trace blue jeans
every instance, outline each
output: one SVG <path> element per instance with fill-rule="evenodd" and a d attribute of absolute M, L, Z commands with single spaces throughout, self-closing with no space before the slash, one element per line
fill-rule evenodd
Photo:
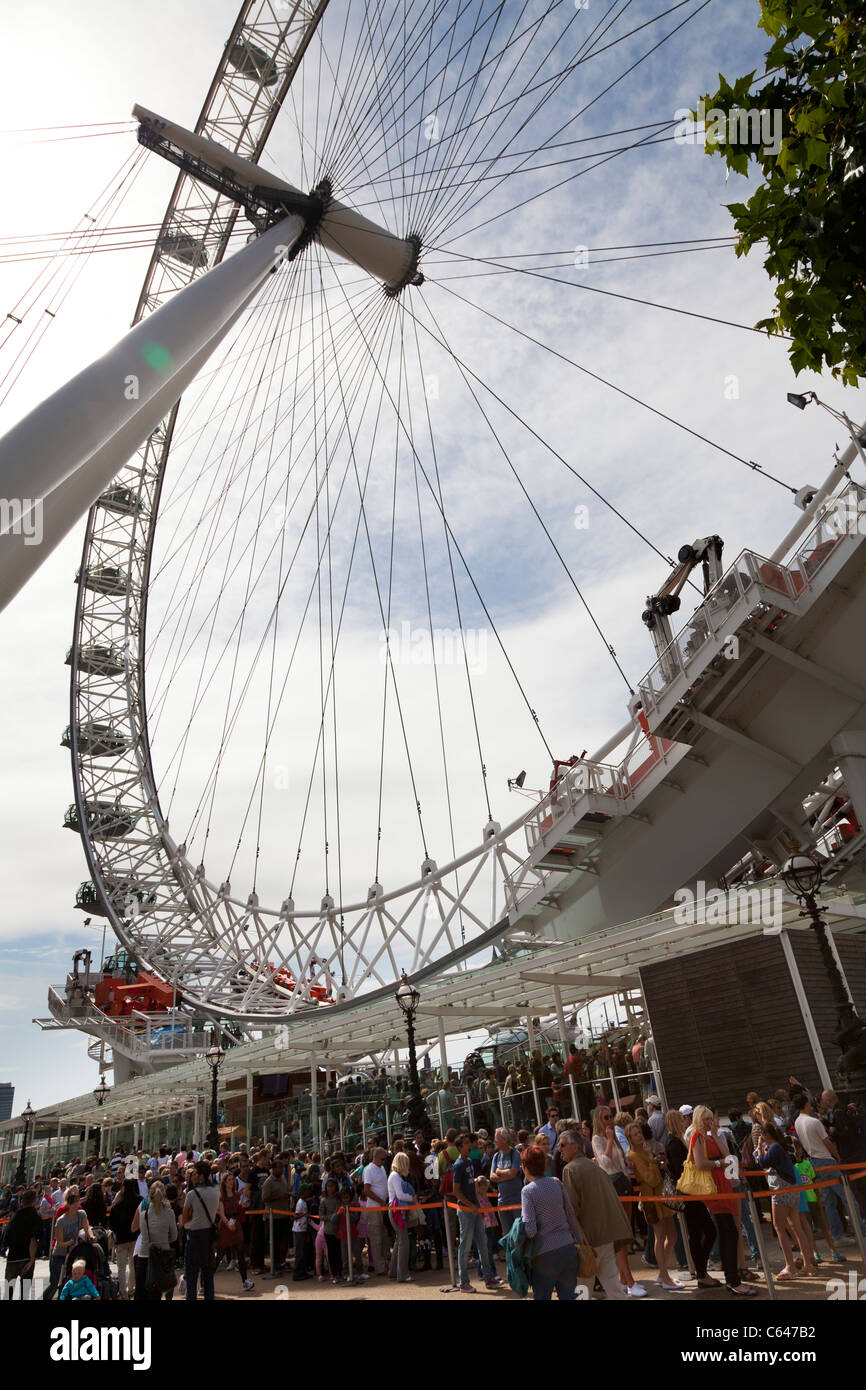
<path fill-rule="evenodd" d="M 458 1272 L 460 1285 L 465 1285 L 470 1282 L 468 1267 L 470 1254 L 474 1242 L 481 1258 L 484 1279 L 489 1280 L 495 1278 L 495 1269 L 489 1258 L 486 1231 L 480 1210 L 474 1212 L 462 1209 L 458 1211 L 459 1240 L 458 1253 Z"/>
<path fill-rule="evenodd" d="M 564 1246 L 545 1253 L 535 1259 L 532 1266 L 532 1279 L 533 1301 L 550 1301 L 555 1287 L 559 1301 L 576 1301 L 576 1287 L 578 1271 L 578 1256 L 574 1243 Z"/>
<path fill-rule="evenodd" d="M 760 1257 L 749 1205 L 747 1201 L 739 1204 L 741 1214 L 743 1234 L 750 1250 L 751 1257 L 756 1260 Z M 745 1191 L 746 1187 L 742 1182 L 732 1183 L 733 1191 Z"/>
<path fill-rule="evenodd" d="M 209 1230 L 187 1230 L 186 1235 L 185 1255 L 186 1301 L 196 1301 L 198 1280 L 200 1273 L 204 1299 L 211 1302 L 214 1298 L 214 1270 L 213 1249 Z"/>
<path fill-rule="evenodd" d="M 497 1208 L 497 1213 L 501 1226 L 503 1236 L 507 1235 L 516 1219 L 521 1215 L 520 1210 L 504 1210 Z"/>
<path fill-rule="evenodd" d="M 489 1261 L 494 1267 L 499 1248 L 500 1233 L 498 1227 L 485 1227 L 487 1250 Z M 473 1245 L 472 1256 L 477 1259 L 477 1277 L 482 1278 L 482 1271 L 481 1258 L 477 1245 Z"/>
<path fill-rule="evenodd" d="M 844 1237 L 844 1230 L 840 1214 L 840 1209 L 845 1210 L 844 1201 L 844 1190 L 839 1182 L 830 1187 L 824 1187 L 819 1189 L 827 1217 L 831 1236 L 835 1242 Z M 817 1180 L 822 1180 L 822 1171 L 836 1164 L 834 1159 L 811 1158 L 811 1162 L 815 1170 Z M 861 1227 L 866 1235 L 866 1225 L 860 1217 Z M 855 1213 L 857 1208 L 855 1200 Z"/>

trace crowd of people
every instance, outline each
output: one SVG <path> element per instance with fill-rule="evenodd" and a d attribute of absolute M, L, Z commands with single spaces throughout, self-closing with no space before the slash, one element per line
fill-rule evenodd
<path fill-rule="evenodd" d="M 536 1101 L 543 1114 L 549 1103 L 589 1113 L 595 1104 L 599 1082 L 607 1082 L 611 1073 L 619 1080 L 650 1075 L 645 1069 L 655 1061 L 652 1040 L 634 1029 L 601 1041 L 591 1048 L 572 1044 L 569 1050 L 540 1046 L 527 1051 L 519 1047 L 512 1061 L 484 1058 L 477 1052 L 468 1054 L 460 1070 L 441 1073 L 425 1058 L 419 1073 L 421 1096 L 427 1113 L 437 1131 L 443 1134 L 451 1127 L 492 1128 L 503 1119 L 514 1129 L 533 1126 L 537 1122 Z M 338 1138 L 337 1113 L 343 1115 L 343 1142 L 356 1143 L 373 1127 L 400 1126 L 408 1116 L 411 1087 L 407 1076 L 395 1077 L 384 1068 L 374 1073 L 354 1072 L 317 1090 L 319 1112 L 324 1113 L 323 1138 Z M 309 1123 L 309 1094 L 295 1105 L 297 1124 Z M 299 1142 L 303 1141 L 300 1129 L 292 1136 Z"/>
<path fill-rule="evenodd" d="M 751 1297 L 757 1292 L 760 1249 L 749 1203 L 740 1199 L 748 1184 L 773 1193 L 762 1204 L 762 1234 L 775 1233 L 784 1264 L 774 1278 L 788 1280 L 815 1273 L 823 1259 L 842 1264 L 852 1221 L 837 1174 L 815 1192 L 807 1187 L 841 1163 L 866 1162 L 864 1112 L 827 1091 L 815 1097 L 791 1077 L 787 1087 L 766 1098 L 750 1092 L 743 1110 L 729 1109 L 725 1121 L 711 1104 L 665 1109 L 659 1096 L 633 1097 L 619 1109 L 597 1092 L 590 1120 L 575 1119 L 549 1091 L 544 1122 L 530 1128 L 448 1129 L 431 1137 L 426 1126 L 396 1139 L 380 1131 L 349 1153 L 281 1148 L 277 1141 L 199 1152 L 192 1143 L 79 1159 L 39 1176 L 26 1188 L 7 1185 L 0 1195 L 0 1237 L 6 1250 L 6 1293 L 32 1276 L 36 1258 L 48 1256 L 50 1276 L 43 1298 L 160 1300 L 214 1298 L 214 1272 L 223 1265 L 237 1275 L 240 1296 L 263 1274 L 336 1284 L 388 1278 L 410 1283 L 422 1269 L 442 1269 L 449 1258 L 461 1292 L 501 1288 L 503 1264 L 509 1285 L 542 1301 L 556 1295 L 566 1302 L 595 1293 L 615 1301 L 643 1297 L 648 1288 L 632 1271 L 629 1257 L 638 1254 L 664 1294 L 678 1295 L 687 1288 L 680 1274 L 692 1267 L 697 1290 L 725 1288 L 732 1296 Z M 683 1201 L 676 1194 L 684 1172 L 689 1172 L 706 1199 Z M 864 1179 L 854 1177 L 855 1215 L 866 1233 Z"/>

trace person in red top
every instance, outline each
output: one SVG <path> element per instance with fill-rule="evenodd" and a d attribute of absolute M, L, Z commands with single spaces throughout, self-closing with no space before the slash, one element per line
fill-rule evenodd
<path fill-rule="evenodd" d="M 564 1066 L 564 1072 L 566 1077 L 572 1077 L 577 1081 L 581 1078 L 583 1069 L 583 1063 L 577 1051 L 576 1045 L 572 1044 Z"/>
<path fill-rule="evenodd" d="M 716 1117 L 710 1108 L 700 1105 L 693 1111 L 692 1122 L 693 1130 L 689 1142 L 689 1154 L 699 1171 L 711 1171 L 716 1191 L 721 1196 L 730 1194 L 730 1200 L 713 1200 L 709 1205 L 717 1224 L 720 1255 L 725 1277 L 726 1287 L 730 1293 L 742 1296 L 753 1296 L 758 1292 L 755 1288 L 740 1282 L 738 1263 L 738 1241 L 737 1200 L 733 1195 L 732 1187 L 726 1172 L 726 1161 L 729 1156 L 726 1143 L 718 1132 Z"/>

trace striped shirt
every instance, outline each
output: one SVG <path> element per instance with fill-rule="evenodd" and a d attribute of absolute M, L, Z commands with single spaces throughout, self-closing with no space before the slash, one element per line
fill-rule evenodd
<path fill-rule="evenodd" d="M 521 1214 L 526 1234 L 531 1238 L 540 1233 L 541 1239 L 537 1254 L 542 1254 L 572 1244 L 580 1242 L 581 1238 L 570 1202 L 559 1180 L 553 1177 L 534 1178 L 523 1187 L 521 1193 Z"/>

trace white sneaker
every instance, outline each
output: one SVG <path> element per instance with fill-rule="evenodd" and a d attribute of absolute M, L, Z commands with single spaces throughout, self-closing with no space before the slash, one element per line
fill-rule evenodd
<path fill-rule="evenodd" d="M 255 1287 L 254 1282 L 248 1279 L 243 1281 L 243 1288 L 246 1292 L 251 1290 Z"/>
<path fill-rule="evenodd" d="M 178 1294 L 181 1296 L 185 1296 L 186 1290 L 186 1280 L 184 1275 L 181 1275 L 178 1284 Z"/>
<path fill-rule="evenodd" d="M 636 1282 L 627 1288 L 627 1293 L 629 1297 L 641 1298 L 647 1295 L 647 1289 L 642 1283 Z"/>

